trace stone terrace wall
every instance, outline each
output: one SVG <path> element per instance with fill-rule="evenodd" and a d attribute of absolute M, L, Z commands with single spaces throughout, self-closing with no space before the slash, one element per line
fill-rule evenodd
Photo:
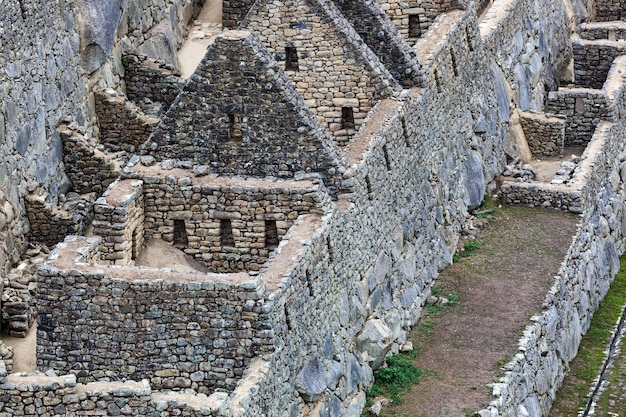
<path fill-rule="evenodd" d="M 265 304 L 265 285 L 245 274 L 231 276 L 191 273 L 178 273 L 150 268 L 110 267 L 92 263 L 97 256 L 98 240 L 70 237 L 53 252 L 50 262 L 38 270 L 38 315 L 37 364 L 40 369 L 52 368 L 58 372 L 74 374 L 79 382 L 89 382 L 106 378 L 113 380 L 147 379 L 154 389 L 182 390 L 188 388 L 201 393 L 210 393 L 218 388 L 232 390 L 252 358 L 273 350 L 273 329 L 268 326 Z M 70 274 L 53 261 L 60 259 L 65 264 L 78 256 L 77 264 Z"/>
<path fill-rule="evenodd" d="M 382 9 L 377 0 L 334 0 L 334 2 L 359 35 L 381 60 L 396 80 L 404 87 L 410 87 L 419 86 L 421 81 L 421 67 L 416 57 L 415 53 L 399 34 L 397 29 Z"/>
<path fill-rule="evenodd" d="M 421 36 L 427 32 L 429 28 L 438 16 L 453 9 L 460 9 L 462 4 L 457 0 L 436 0 L 432 1 L 424 0 L 411 1 L 389 0 L 377 0 L 395 25 L 403 38 L 412 46 Z M 409 20 L 416 19 L 414 31 L 410 31 L 410 24 L 413 25 Z"/>
<path fill-rule="evenodd" d="M 2 1 L 0 5 L 0 42 L 2 49 L 0 56 L 0 166 L 0 271 L 0 279 L 12 264 L 19 259 L 28 229 L 22 197 L 28 182 L 32 181 L 45 189 L 53 200 L 69 186 L 68 181 L 63 171 L 61 139 L 55 129 L 61 121 L 74 121 L 83 126 L 91 116 L 87 104 L 87 93 L 80 61 L 75 12 L 75 2 L 62 0 L 57 2 Z"/>
<path fill-rule="evenodd" d="M 598 40 L 603 39 L 612 41 L 626 39 L 626 22 L 617 21 L 615 22 L 609 22 L 595 23 L 597 22 L 584 23 L 580 25 L 578 33 L 582 39 L 592 40 L 596 39 Z"/>
<path fill-rule="evenodd" d="M 575 81 L 577 85 L 590 88 L 601 89 L 606 80 L 608 73 L 613 63 L 613 60 L 619 55 L 626 54 L 626 43 L 604 40 L 582 40 L 578 38 L 573 38 L 572 42 L 574 58 L 574 63 Z"/>
<path fill-rule="evenodd" d="M 514 93 L 513 100 L 514 106 L 523 111 L 531 110 L 543 111 L 547 91 L 556 90 L 559 76 L 569 65 L 572 55 L 570 35 L 570 20 L 561 1 L 523 0 L 495 1 L 487 12 L 480 25 L 480 31 L 489 53 L 489 57 L 498 65 L 492 68 L 500 70 Z M 506 89 L 502 92 L 507 96 L 504 100 L 508 101 Z"/>
<path fill-rule="evenodd" d="M 518 353 L 506 367 L 505 377 L 494 388 L 494 394 L 497 398 L 490 406 L 490 416 L 546 415 L 568 368 L 568 364 L 576 355 L 581 338 L 587 331 L 591 318 L 599 303 L 605 296 L 613 279 L 619 268 L 619 257 L 624 251 L 624 198 L 626 194 L 623 183 L 618 174 L 626 168 L 626 155 L 623 150 L 626 126 L 621 122 L 602 129 L 605 139 L 582 193 L 584 213 L 581 220 L 581 224 L 552 288 L 543 305 L 543 313 L 532 318 L 521 339 Z M 605 155 L 619 155 L 619 158 L 606 158 Z"/>
<path fill-rule="evenodd" d="M 159 113 L 167 110 L 176 97 L 180 92 L 184 83 L 178 76 L 179 74 L 172 67 L 161 64 L 151 59 L 146 56 L 133 51 L 128 51 L 121 56 L 125 71 L 124 78 L 126 89 L 126 93 L 129 99 L 142 108 L 144 113 Z M 158 110 L 154 111 L 154 105 L 158 106 Z"/>
<path fill-rule="evenodd" d="M 550 156 L 562 156 L 565 136 L 565 121 L 563 117 L 555 117 L 552 115 L 533 113 L 520 113 L 520 122 L 530 149 L 533 155 Z"/>
<path fill-rule="evenodd" d="M 95 105 L 100 131 L 100 142 L 104 145 L 107 150 L 114 152 L 123 150 L 131 153 L 136 151 L 149 137 L 159 122 L 158 118 L 150 116 L 146 116 L 141 109 L 127 99 L 124 95 L 117 93 L 111 89 L 95 92 Z"/>
<path fill-rule="evenodd" d="M 55 206 L 48 202 L 48 195 L 40 187 L 24 195 L 24 202 L 30 227 L 28 235 L 29 239 L 46 244 L 47 246 L 51 247 L 64 240 L 65 236 L 69 234 L 80 234 L 84 231 L 86 219 L 76 216 L 69 212 Z"/>
<path fill-rule="evenodd" d="M 326 127 L 338 144 L 345 146 L 359 129 L 368 112 L 381 98 L 390 96 L 399 85 L 374 53 L 367 46 L 331 0 L 259 0 L 239 27 L 254 31 L 268 50 L 280 63 L 306 104 Z M 296 69 L 290 69 L 287 65 L 286 47 L 295 48 L 297 56 Z M 343 123 L 342 118 L 344 108 L 349 109 L 352 115 Z"/>
<path fill-rule="evenodd" d="M 609 105 L 605 91 L 586 88 L 561 88 L 557 91 L 553 91 L 549 93 L 546 107 L 546 111 L 566 117 L 565 130 L 565 146 L 585 146 L 591 139 L 596 127 L 601 120 L 611 120 L 614 116 L 614 111 Z"/>

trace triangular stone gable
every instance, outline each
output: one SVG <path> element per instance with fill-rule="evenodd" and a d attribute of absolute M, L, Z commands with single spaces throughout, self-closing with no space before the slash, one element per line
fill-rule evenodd
<path fill-rule="evenodd" d="M 381 99 L 392 95 L 400 86 L 375 54 L 365 43 L 331 0 L 258 0 L 239 27 L 254 31 L 284 69 L 309 107 L 327 127 L 338 143 L 346 144 L 361 125 L 369 110 Z"/>
<path fill-rule="evenodd" d="M 272 176 L 292 179 L 296 173 L 315 172 L 320 173 L 331 190 L 338 179 L 330 178 L 329 171 L 336 172 L 341 160 L 341 153 L 328 134 L 305 104 L 290 81 L 256 36 L 249 31 L 228 31 L 222 33 L 208 49 L 204 58 L 149 139 L 144 145 L 144 152 L 160 159 L 175 159 L 210 165 L 212 173 L 260 177 Z"/>
<path fill-rule="evenodd" d="M 350 23 L 365 42 L 376 54 L 393 76 L 403 86 L 408 88 L 420 85 L 422 81 L 422 74 L 421 65 L 414 50 L 410 46 L 401 36 L 396 27 L 383 10 L 378 0 L 333 0 L 344 16 Z"/>

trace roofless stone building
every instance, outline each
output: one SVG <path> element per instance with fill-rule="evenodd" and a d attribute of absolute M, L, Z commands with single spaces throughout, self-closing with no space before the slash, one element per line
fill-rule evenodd
<path fill-rule="evenodd" d="M 624 246 L 625 77 L 623 5 L 616 1 L 525 0 L 408 2 L 357 0 L 222 1 L 224 31 L 209 47 L 194 74 L 183 80 L 176 54 L 205 3 L 197 0 L 38 2 L 2 1 L 0 27 L 0 222 L 2 277 L 16 300 L 3 303 L 4 328 L 23 337 L 37 316 L 37 374 L 15 374 L 12 350 L 0 345 L 0 415 L 359 416 L 375 369 L 406 340 L 408 330 L 419 318 L 438 271 L 450 264 L 467 216 L 498 185 L 504 202 L 542 205 L 580 214 L 581 224 L 541 312 L 528 323 L 519 349 L 480 416 L 545 415 L 594 312 L 617 271 Z M 581 159 L 550 182 L 499 181 L 498 177 L 511 160 L 528 162 L 532 155 L 554 155 L 571 145 L 586 147 Z M 56 245 L 29 285 L 15 267 L 30 241 Z M 157 267 L 144 265 L 145 248 L 156 241 L 187 257 L 184 267 L 164 256 Z"/>

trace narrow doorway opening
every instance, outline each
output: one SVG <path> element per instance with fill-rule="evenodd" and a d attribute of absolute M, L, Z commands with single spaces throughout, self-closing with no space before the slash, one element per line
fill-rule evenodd
<path fill-rule="evenodd" d="M 265 220 L 265 248 L 272 249 L 277 247 L 279 243 L 277 228 L 276 221 L 274 220 Z"/>
<path fill-rule="evenodd" d="M 181 248 L 185 248 L 188 244 L 188 240 L 186 226 L 184 220 L 174 220 L 174 231 L 173 242 L 175 247 Z"/>
<path fill-rule="evenodd" d="M 420 16 L 417 14 L 413 14 L 408 16 L 409 18 L 409 38 L 417 38 L 421 37 L 422 33 L 420 23 Z"/>
<path fill-rule="evenodd" d="M 342 107 L 342 111 L 341 126 L 342 129 L 354 129 L 355 124 L 354 121 L 353 109 L 349 107 Z"/>
<path fill-rule="evenodd" d="M 297 49 L 294 47 L 285 47 L 285 70 L 289 70 L 298 71 L 299 69 L 298 56 Z"/>
<path fill-rule="evenodd" d="M 220 243 L 222 247 L 234 247 L 234 240 L 231 221 L 228 219 L 220 219 Z"/>

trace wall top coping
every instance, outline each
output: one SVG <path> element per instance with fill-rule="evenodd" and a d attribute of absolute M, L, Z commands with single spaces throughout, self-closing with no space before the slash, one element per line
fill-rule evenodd
<path fill-rule="evenodd" d="M 419 60 L 424 63 L 433 60 L 442 48 L 449 46 L 448 37 L 461 22 L 469 17 L 469 13 L 461 10 L 452 10 L 438 16 L 425 34 L 416 43 L 413 48 L 415 51 Z"/>

